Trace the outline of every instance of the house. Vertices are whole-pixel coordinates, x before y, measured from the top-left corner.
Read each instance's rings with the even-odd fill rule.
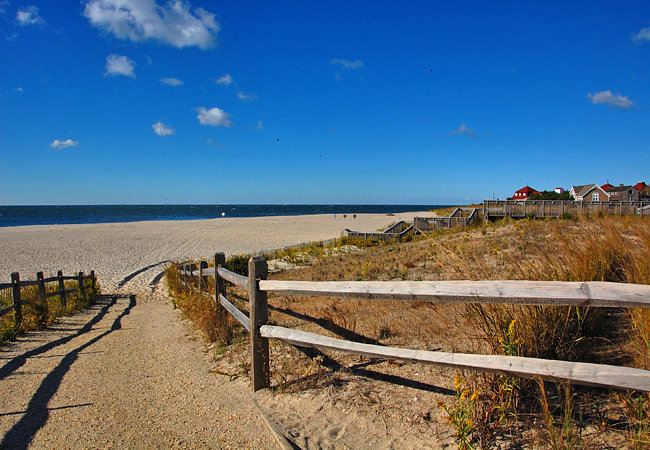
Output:
[[[609,194],[599,186],[595,184],[585,185],[572,186],[570,193],[573,198],[577,201],[609,201]]]
[[[601,186],[601,188],[605,191],[607,191],[609,189],[615,187],[612,185],[607,181],[608,182]]]
[[[645,191],[643,190],[649,187],[648,186],[645,182],[641,182],[641,181],[634,185],[633,187],[640,192],[641,192]]]
[[[529,196],[534,195],[538,195],[542,193],[532,188],[527,185],[527,186],[516,191],[511,199],[514,200],[523,200],[528,199]]]
[[[621,184],[617,187],[612,187],[606,190],[609,195],[610,200],[623,201],[638,201],[640,193],[635,187],[631,186],[625,186]]]
[[[560,187],[557,187],[553,190],[558,194],[563,194],[564,192],[564,188]]]

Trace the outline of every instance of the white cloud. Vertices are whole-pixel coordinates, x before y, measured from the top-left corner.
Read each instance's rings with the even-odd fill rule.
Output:
[[[246,93],[242,91],[241,91],[237,93],[238,98],[245,101],[251,101],[257,99],[257,95],[251,92],[252,93]]]
[[[201,8],[192,8],[188,2],[180,0],[170,0],[161,6],[154,0],[91,0],[85,5],[84,14],[92,25],[121,39],[129,39],[133,41],[156,40],[179,48],[196,46],[202,49],[213,47],[216,43],[216,35],[221,28],[215,19],[215,15]]]
[[[17,21],[20,26],[35,25],[43,25],[46,23],[39,14],[39,9],[35,6],[28,6],[18,10],[16,16]]]
[[[347,69],[355,69],[359,68],[364,67],[364,65],[362,61],[358,60],[352,61],[344,59],[332,59],[331,62],[332,65],[340,65]]]
[[[151,125],[155,133],[159,136],[167,136],[175,134],[175,130],[159,121]]]
[[[650,27],[644,27],[637,33],[632,36],[632,39],[636,42],[646,41],[650,41]]]
[[[233,125],[231,121],[228,113],[217,107],[214,107],[210,109],[207,109],[203,107],[197,107],[196,109],[198,112],[197,118],[202,125],[221,126],[230,127]]]
[[[79,142],[75,141],[71,139],[67,139],[63,141],[61,141],[57,139],[56,139],[49,145],[53,148],[60,149],[71,147],[75,147],[79,145]]]
[[[136,78],[134,71],[135,62],[129,59],[125,56],[115,54],[111,54],[106,57],[106,70],[105,75],[109,75],[113,76],[122,75],[127,76],[132,78]]]
[[[233,80],[230,74],[226,74],[224,75],[218,79],[215,80],[216,83],[222,85],[231,85],[233,82]]]
[[[256,127],[259,131],[260,130],[264,128],[262,122],[260,121],[258,121]]]
[[[634,103],[626,96],[619,95],[614,95],[611,91],[607,90],[608,91],[603,91],[592,93],[587,94],[587,97],[590,98],[593,104],[604,103],[608,104],[613,107],[624,109],[630,108]]]
[[[182,80],[175,78],[163,78],[159,79],[160,82],[167,85],[176,87],[177,86],[181,86],[184,84]]]
[[[478,136],[476,132],[470,128],[466,126],[466,124],[462,123],[458,129],[450,131],[450,134],[461,135],[465,135],[472,138],[477,138]]]
[[[18,87],[14,89],[14,93],[15,92],[23,93],[24,91],[23,87]]]

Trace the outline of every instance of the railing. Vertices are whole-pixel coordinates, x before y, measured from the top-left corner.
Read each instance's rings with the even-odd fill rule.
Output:
[[[361,232],[345,229],[345,236],[364,239],[381,239],[386,240],[399,239],[415,231],[413,224],[408,223],[403,221],[399,221],[384,231],[382,232]]]
[[[645,200],[632,202],[616,201],[597,202],[589,201],[554,200],[484,200],[483,205],[483,216],[487,219],[491,218],[508,217],[520,218],[527,217],[561,217],[565,215],[594,214],[600,213],[611,215],[629,215],[650,216],[650,200]]]
[[[12,293],[11,297],[12,301],[11,305],[0,308],[0,318],[14,310],[15,323],[19,325],[22,321],[22,306],[28,304],[32,304],[38,301],[46,302],[48,297],[59,296],[61,303],[63,309],[67,308],[66,295],[79,291],[83,299],[87,298],[84,286],[84,280],[91,280],[91,285],[94,290],[96,281],[94,270],[91,270],[90,275],[84,275],[84,272],[80,272],[76,275],[72,276],[64,276],[60,269],[56,276],[45,278],[42,271],[37,273],[37,280],[21,280],[18,272],[11,273],[11,283],[0,283],[0,290],[11,289]],[[37,286],[38,290],[38,295],[31,299],[23,299],[21,293],[21,288],[28,287]],[[66,281],[73,280],[77,282],[77,287],[73,288],[66,288]],[[49,292],[45,285],[51,283],[57,283],[56,289]]]
[[[585,385],[650,392],[650,371],[632,368],[598,364],[510,356],[465,354],[397,348],[353,342],[268,324],[267,292],[296,295],[354,298],[378,300],[385,299],[422,302],[487,303],[558,306],[650,308],[650,285],[640,285],[604,282],[485,281],[424,281],[416,282],[344,281],[324,282],[267,280],[267,264],[262,256],[250,258],[248,278],[224,269],[225,259],[224,253],[217,253],[214,260],[215,266],[210,269],[205,261],[197,268],[197,264],[189,263],[182,264],[179,270],[182,284],[201,289],[208,286],[208,277],[214,277],[215,293],[213,297],[216,303],[224,307],[250,333],[251,363],[251,384],[254,391],[268,387],[270,382],[268,338],[297,345],[357,354],[377,358],[399,359],[440,365],[453,368],[495,372],[523,377]],[[226,298],[226,281],[247,290],[249,294],[249,317]]]
[[[470,225],[479,218],[478,215],[478,210],[475,208],[456,208],[449,217],[414,217],[414,227],[421,232],[431,231],[438,228],[451,228],[458,225],[465,227]]]

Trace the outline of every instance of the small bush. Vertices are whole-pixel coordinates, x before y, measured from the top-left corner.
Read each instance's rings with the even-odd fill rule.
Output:
[[[171,264],[165,271],[167,285],[175,307],[179,308],[195,325],[201,332],[208,342],[215,342],[222,346],[230,345],[233,341],[235,336],[235,321],[226,310],[219,305],[215,305],[214,299],[206,292],[185,288],[181,281],[177,264]]]

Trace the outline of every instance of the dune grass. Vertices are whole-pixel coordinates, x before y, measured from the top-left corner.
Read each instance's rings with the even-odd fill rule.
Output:
[[[353,340],[431,350],[488,353],[613,364],[648,369],[650,349],[650,312],[646,309],[619,309],[494,305],[458,305],[411,302],[358,300],[268,295],[273,323]],[[650,284],[650,219],[627,217],[585,217],[569,220],[507,220],[466,229],[444,229],[405,243],[359,243],[360,251],[344,253],[323,253],[307,268],[272,274],[271,278],[299,280],[514,280],[605,281]],[[581,445],[597,445],[582,436],[586,429],[593,435],[605,435],[630,447],[641,448],[650,440],[650,396],[640,393],[618,393],[615,397],[602,390],[554,384],[497,375],[464,373],[456,405],[445,406],[464,443],[489,447],[506,437],[514,445],[541,445],[564,448]],[[340,384],[345,376],[340,367],[356,367],[358,358],[337,355],[336,365],[324,355],[310,357],[284,344],[271,345],[272,382],[283,392]],[[246,299],[246,293],[229,287],[229,297]],[[364,408],[379,407],[373,402]]]
[[[21,323],[16,323],[14,311],[0,318],[0,345],[12,340],[26,332],[45,328],[51,324],[60,316],[77,312],[96,301],[100,294],[100,288],[99,283],[95,282],[94,288],[91,279],[85,279],[84,283],[85,297],[78,291],[71,293],[66,293],[66,304],[64,305],[59,295],[48,297],[45,302],[39,300],[32,303],[26,303],[22,305],[22,319]],[[21,301],[29,301],[39,298],[38,287],[34,286],[21,287]],[[0,290],[0,307],[10,306],[12,302],[12,289]],[[58,283],[46,283],[46,293],[58,292]],[[80,287],[77,281],[71,280],[65,282],[66,291]]]

